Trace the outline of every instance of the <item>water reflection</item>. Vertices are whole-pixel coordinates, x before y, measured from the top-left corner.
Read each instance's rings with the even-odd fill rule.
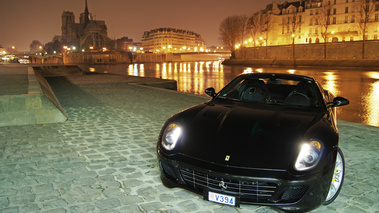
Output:
[[[368,94],[364,98],[363,103],[366,105],[363,107],[366,111],[365,116],[364,115],[367,124],[378,126],[379,116],[379,104],[378,106],[379,100],[379,72],[368,72],[367,74],[369,78],[374,79],[372,80],[376,81],[371,84],[370,83],[370,88]]]
[[[243,73],[260,73],[265,72],[286,73],[304,75],[310,76],[314,78],[327,90],[331,92],[336,96],[347,97],[350,101],[350,105],[338,108],[338,118],[344,120],[363,123],[379,127],[379,71],[353,68],[329,69],[314,67],[303,67],[292,69],[277,67],[261,67],[231,66],[224,66],[218,61],[212,61],[210,62],[182,62],[152,63],[123,65],[91,66],[98,72],[104,72],[106,69],[109,73],[120,74],[125,74],[144,77],[152,77],[166,79],[172,79],[177,81],[178,91],[196,94],[206,95],[204,90],[209,87],[214,87],[217,92],[237,76]]]
[[[224,70],[223,66],[220,62],[216,61],[211,61],[207,62],[185,62],[181,63],[177,62],[157,63],[151,64],[134,64],[128,65],[127,74],[135,76],[142,76],[176,80],[177,82],[178,91],[196,94],[205,94],[204,91],[207,87],[213,87],[218,90],[225,86],[225,81]],[[232,78],[227,78],[228,81]]]
[[[338,91],[337,84],[337,77],[333,71],[328,71],[323,73],[323,78],[324,84],[323,82],[322,87],[326,90],[327,90],[333,94],[335,95],[333,96],[338,96],[340,92]]]

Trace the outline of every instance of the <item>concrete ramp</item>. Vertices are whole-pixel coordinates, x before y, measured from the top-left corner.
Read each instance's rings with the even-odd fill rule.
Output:
[[[9,85],[15,86],[19,89],[10,91],[6,94],[2,93],[0,97],[0,126],[35,124],[62,122],[67,121],[67,116],[46,80],[39,73],[35,72],[32,67],[20,66],[0,66],[0,76],[4,82],[8,79],[15,82],[8,82]],[[7,87],[3,89],[4,85],[0,85],[1,90],[6,91]],[[25,75],[27,75],[27,81],[21,79],[25,79]],[[13,71],[17,68],[17,72]],[[28,69],[25,71],[21,69]]]

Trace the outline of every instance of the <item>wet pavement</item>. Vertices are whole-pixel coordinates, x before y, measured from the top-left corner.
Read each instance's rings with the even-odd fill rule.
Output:
[[[206,96],[200,96],[132,84],[115,78],[109,79],[106,74],[95,76],[72,76],[48,78],[50,85],[68,116],[68,121],[61,123],[0,127],[0,212],[155,212],[282,212],[273,208],[258,206],[243,205],[239,208],[224,206],[203,200],[202,196],[178,188],[172,189],[165,188],[160,181],[156,153],[156,142],[162,125],[169,116],[183,109],[208,100]],[[340,120],[339,124],[340,136],[340,146],[345,155],[346,167],[346,174],[343,187],[339,196],[332,204],[318,208],[311,212],[379,212],[379,186],[376,179],[379,175],[379,128]]]

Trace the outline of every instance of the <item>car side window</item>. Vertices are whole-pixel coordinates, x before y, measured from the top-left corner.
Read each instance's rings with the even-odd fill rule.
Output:
[[[243,91],[243,90],[245,86],[245,80],[241,80],[243,81],[238,82],[230,87],[223,95],[222,93],[222,97],[225,97],[235,99],[239,99],[241,91]]]

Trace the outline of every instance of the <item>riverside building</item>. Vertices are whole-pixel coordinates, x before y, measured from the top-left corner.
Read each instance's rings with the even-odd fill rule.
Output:
[[[145,31],[142,37],[142,45],[144,52],[153,52],[157,53],[158,52],[164,53],[187,52],[206,52],[206,45],[204,41],[199,34],[190,31],[172,28],[158,28],[149,31]]]
[[[248,25],[249,33],[244,42],[246,47],[297,44],[305,44],[329,42],[362,41],[363,37],[367,40],[378,40],[379,30],[379,0],[300,0],[302,1],[288,2],[281,4],[274,3],[267,5],[266,9],[260,11],[251,17]],[[365,22],[363,17],[369,17]],[[363,26],[366,22],[366,27]]]

